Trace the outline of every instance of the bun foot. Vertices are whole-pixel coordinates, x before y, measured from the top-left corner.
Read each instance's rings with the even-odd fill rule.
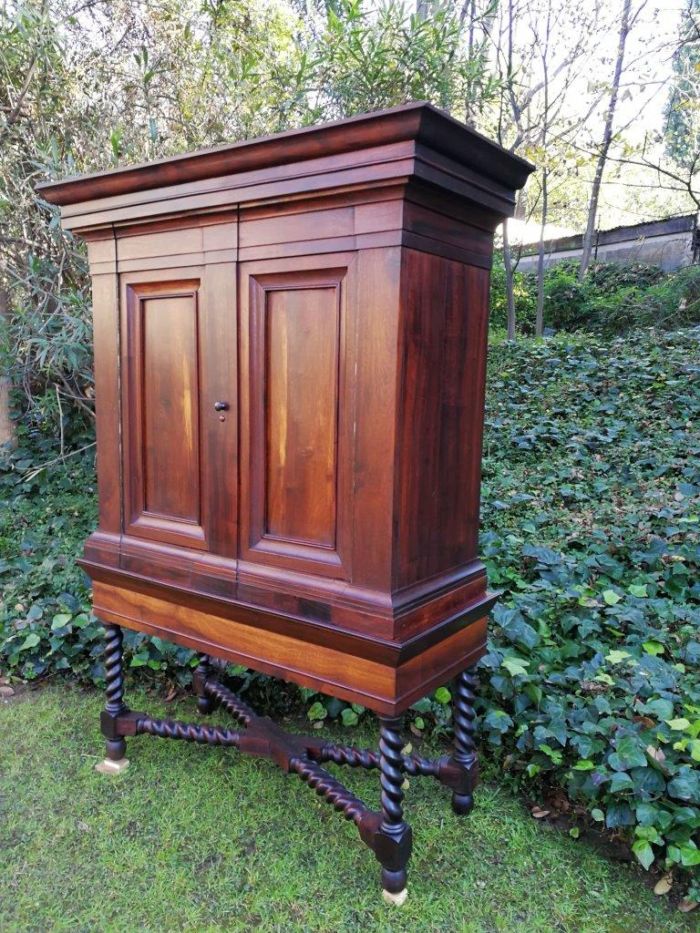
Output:
[[[455,794],[452,795],[452,810],[458,815],[467,815],[473,809],[474,801],[472,794]]]

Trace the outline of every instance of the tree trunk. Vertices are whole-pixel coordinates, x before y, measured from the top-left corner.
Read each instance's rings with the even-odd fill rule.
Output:
[[[509,240],[508,225],[508,217],[503,221],[503,257],[505,273],[505,285],[507,308],[507,339],[510,343],[516,339],[516,316],[514,294],[514,274],[511,249]]]
[[[630,20],[631,0],[623,0],[623,6],[612,87],[605,119],[602,144],[598,155],[589,205],[586,230],[583,238],[581,259],[578,280],[583,281],[591,259],[592,246],[595,229],[601,185],[608,154],[613,136],[613,125],[623,67],[624,56],[626,43],[630,28]]]
[[[0,370],[0,453],[5,445],[15,445],[15,426],[10,414],[10,398],[11,382],[9,377]],[[7,325],[8,315],[8,297],[6,289],[0,285],[0,339]]]
[[[542,207],[540,231],[538,250],[537,277],[537,295],[536,314],[535,333],[536,337],[542,337],[544,328],[544,249],[545,231],[548,209],[548,172],[546,167],[543,171],[542,188]]]

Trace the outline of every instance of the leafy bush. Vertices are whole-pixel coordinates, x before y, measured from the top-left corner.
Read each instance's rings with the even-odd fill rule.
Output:
[[[646,288],[659,282],[665,278],[665,274],[660,267],[649,263],[637,262],[620,263],[616,262],[596,262],[590,266],[586,276],[586,280],[595,292],[602,295],[611,295],[624,288],[631,286]],[[578,262],[571,261],[560,264],[567,267],[577,275],[579,266]]]
[[[697,833],[700,826],[700,638],[700,441],[692,429],[700,414],[700,328],[673,333],[639,332],[631,339],[563,338],[492,346],[484,458],[482,549],[492,587],[504,590],[493,616],[489,654],[482,660],[481,734],[503,776],[522,785],[559,785],[590,814],[590,820],[628,838],[640,862],[698,871]],[[102,682],[100,627],[90,620],[88,582],[72,562],[95,519],[95,492],[90,451],[32,476],[34,462],[52,459],[49,441],[40,434],[23,444],[0,477],[0,658],[13,674],[27,679],[70,668],[80,679]],[[313,722],[333,717],[352,727],[363,710],[238,669],[244,688],[276,712],[304,704]],[[184,685],[190,679],[192,652],[134,633],[127,633],[130,666],[142,676],[152,671]],[[413,732],[446,731],[450,722],[450,689],[445,687],[414,706]]]
[[[636,328],[657,327],[669,330],[700,323],[700,266],[690,266],[665,274],[659,267],[643,263],[598,263],[591,266],[584,281],[578,282],[578,262],[567,260],[551,266],[545,271],[544,291],[545,295],[544,312],[545,327],[557,331],[573,332],[582,330],[610,336],[626,333]],[[536,297],[536,274],[515,271],[514,282],[517,326],[520,332],[530,336],[534,332]],[[492,274],[491,297],[491,321],[495,328],[506,328],[506,312],[505,275],[502,260],[497,257]]]
[[[577,264],[567,263],[559,263],[546,271],[544,287],[545,301],[545,316],[546,324],[558,330],[573,331],[585,326],[586,316],[586,305],[592,287],[587,283],[579,283],[577,275],[578,271]],[[533,275],[532,280],[533,294],[537,290]],[[596,287],[595,294],[600,290]],[[604,294],[601,288],[599,293]]]
[[[534,328],[536,308],[536,291],[534,287],[534,277],[529,274],[520,272],[516,269],[514,273],[514,295],[516,319],[519,331],[528,334],[534,332]],[[501,255],[496,255],[491,273],[490,318],[491,326],[496,330],[501,329],[505,330],[507,325],[507,306],[505,282],[505,271]]]

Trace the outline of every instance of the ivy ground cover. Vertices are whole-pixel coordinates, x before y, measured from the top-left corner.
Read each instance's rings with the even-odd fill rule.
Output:
[[[611,341],[572,337],[507,344],[496,341],[491,349],[485,446],[481,545],[492,587],[504,591],[493,617],[490,652],[482,663],[481,727],[485,762],[495,764],[502,779],[534,788],[558,788],[587,814],[586,820],[629,841],[639,862],[698,878],[700,810],[700,574],[700,439],[696,430],[700,406],[700,329],[668,333],[642,332]],[[12,676],[33,679],[59,670],[99,684],[102,676],[100,627],[90,617],[87,581],[72,563],[95,520],[93,467],[90,457],[75,457],[36,474],[34,463],[50,459],[52,441],[35,437],[20,446],[0,479],[0,667]],[[304,703],[311,718],[355,726],[363,711],[336,701],[302,693],[258,675],[246,675],[246,685],[271,712],[288,712]],[[131,633],[126,641],[134,675],[158,670],[160,683],[185,684],[191,675],[191,652]],[[417,735],[449,726],[449,688],[441,688],[433,699],[417,704],[412,729]],[[691,882],[690,897],[700,901],[697,881]]]
[[[700,559],[700,353],[700,329],[666,334],[647,332],[608,342],[572,339],[494,346],[491,358],[485,454],[482,551],[487,561],[491,585],[505,591],[493,616],[491,651],[483,662],[487,706],[481,727],[506,772],[523,780],[546,780],[563,786],[571,800],[584,802],[593,820],[630,838],[636,858],[647,868],[657,860],[665,867],[681,866],[698,875],[700,813]],[[700,900],[696,881],[690,892]]]

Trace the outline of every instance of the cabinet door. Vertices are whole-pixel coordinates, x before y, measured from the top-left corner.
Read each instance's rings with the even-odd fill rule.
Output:
[[[349,578],[350,482],[352,435],[347,374],[351,366],[352,298],[354,260],[351,253],[242,263],[241,268],[241,558],[250,562],[345,579]]]
[[[122,274],[122,367],[125,533],[165,543],[230,555],[235,554],[237,501],[236,426],[236,320],[235,265],[219,265]]]

